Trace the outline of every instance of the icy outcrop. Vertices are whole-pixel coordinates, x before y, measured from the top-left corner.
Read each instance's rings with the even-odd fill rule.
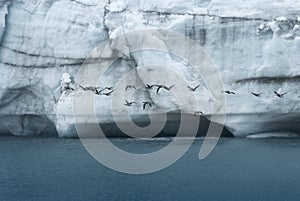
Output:
[[[299,27],[300,23],[299,19],[288,19],[285,17],[280,17],[273,19],[272,22],[264,23],[259,26],[257,32],[258,35],[264,35],[270,33],[272,33],[275,38],[281,37],[290,40],[288,39],[292,40],[300,36],[299,33]]]
[[[159,78],[149,81],[149,77],[159,77],[161,71],[153,66],[159,66],[171,67],[187,80],[187,85],[193,87],[202,84],[195,93],[201,106],[200,110],[206,115],[210,116],[210,97],[202,79],[194,74],[187,65],[170,55],[157,52],[131,53],[127,50],[119,53],[114,41],[118,35],[126,35],[128,31],[150,29],[162,29],[176,32],[199,42],[212,59],[222,77],[225,89],[234,91],[237,95],[227,95],[226,110],[229,115],[226,126],[237,135],[260,132],[260,128],[265,128],[264,132],[279,130],[278,126],[274,127],[261,125],[255,130],[252,125],[266,121],[268,125],[272,124],[272,115],[290,114],[286,118],[276,119],[276,122],[285,122],[284,130],[293,124],[289,122],[298,120],[300,91],[298,85],[300,78],[299,70],[300,64],[299,56],[300,48],[300,2],[295,0],[264,0],[260,1],[246,0],[231,1],[215,0],[196,0],[192,1],[180,0],[138,0],[53,0],[11,1],[0,1],[0,120],[0,132],[18,135],[27,135],[48,133],[55,125],[58,135],[71,137],[76,135],[72,113],[72,99],[77,90],[84,96],[94,92],[82,90],[79,85],[98,87],[88,81],[76,80],[77,74],[89,54],[104,41],[111,40],[111,45],[98,59],[109,60],[116,51],[120,57],[99,82],[100,87],[115,87],[122,77],[133,70],[127,85],[137,86],[160,82]],[[158,95],[155,90],[138,89],[135,94],[132,87],[118,97],[122,103],[126,100],[139,103],[129,108],[125,107],[116,108],[116,112],[129,110],[131,114],[140,115],[147,113],[150,109],[143,110],[143,102],[148,101],[154,103],[154,108],[162,108],[168,112],[180,109],[177,99],[164,90]],[[95,108],[100,123],[112,123],[110,95],[96,95],[95,100]],[[164,77],[166,83],[171,87],[175,77]],[[273,92],[287,93],[284,98],[276,98]],[[250,92],[261,93],[260,97],[253,96]],[[89,64],[97,66],[96,62],[91,60]],[[192,106],[183,106],[193,110]],[[142,66],[152,66],[145,68],[138,68]],[[165,44],[158,39],[158,43]]]

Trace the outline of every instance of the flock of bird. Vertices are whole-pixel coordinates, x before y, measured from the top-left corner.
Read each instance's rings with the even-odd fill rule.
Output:
[[[287,93],[282,93],[275,91],[274,90],[274,95],[275,93],[276,97],[280,98],[284,98],[284,96],[288,93],[286,92]],[[236,93],[232,91],[221,91],[224,93],[231,95],[235,95]],[[252,95],[257,97],[261,97],[262,93],[259,93],[251,92]]]
[[[112,87],[107,87],[103,88],[99,87],[91,87],[93,86],[85,87],[79,85],[80,88],[84,91],[91,91],[95,94],[98,95],[111,96],[114,92],[114,88]],[[156,93],[158,95],[161,90],[165,90],[169,91],[176,86],[175,85],[175,84],[169,87],[164,85],[155,84],[151,85],[146,83],[145,88],[148,90],[150,90],[157,86]],[[147,106],[152,107],[154,103],[153,103],[149,101],[146,101],[142,102],[143,106],[143,110],[145,110]],[[130,107],[138,104],[138,102],[131,102],[127,100],[126,99],[124,105],[128,107]],[[279,98],[284,98],[284,96],[288,93],[282,93],[275,91],[274,90],[274,94]],[[201,85],[197,85],[196,87],[187,86],[188,89],[193,92],[196,92],[197,90]],[[125,91],[129,90],[130,89],[137,89],[136,86],[132,85],[127,85],[125,89]],[[235,92],[226,90],[227,91],[221,91],[221,93],[224,93],[230,95],[236,95],[236,93]],[[251,92],[252,95],[256,97],[261,97],[262,93]],[[202,111],[197,111],[193,114],[196,115],[204,115]],[[76,90],[70,87],[68,90],[74,90],[72,91]]]
[[[99,87],[91,87],[93,86],[86,87],[79,85],[80,88],[84,91],[92,91],[94,94],[99,95],[109,96],[113,94],[114,90],[113,87],[107,87],[103,88]],[[155,88],[153,87],[157,87],[156,93],[158,94],[160,90],[162,90],[163,89],[168,91],[172,89],[175,85],[168,87],[164,85],[156,85],[158,84],[150,85],[148,84],[144,87],[149,90]],[[147,106],[152,107],[153,103],[149,101],[144,101],[143,104],[143,110],[145,110]],[[128,107],[130,107],[136,104],[139,104],[136,102],[130,102],[127,100],[126,99],[124,105]],[[127,85],[125,89],[125,91],[129,90],[130,89],[138,89],[133,85]],[[75,90],[72,88],[68,89],[71,90]]]
[[[84,87],[80,85],[79,86],[80,88],[85,91],[91,91],[95,93],[97,95],[103,95],[108,96],[112,95],[114,91],[113,87],[107,87],[103,88],[97,87]],[[107,91],[108,89],[108,93]]]

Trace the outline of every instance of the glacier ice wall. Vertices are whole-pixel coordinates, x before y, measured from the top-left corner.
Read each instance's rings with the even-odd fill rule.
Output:
[[[138,0],[37,0],[27,1],[23,0],[13,1],[0,1],[0,120],[0,133],[11,133],[15,135],[30,135],[57,131],[60,136],[75,136],[72,114],[72,97],[80,84],[76,76],[88,55],[102,42],[108,40],[113,41],[116,35],[135,30],[154,29],[162,29],[177,32],[188,38],[198,41],[214,62],[223,79],[225,89],[233,91],[237,94],[226,97],[226,110],[229,117],[226,126],[237,133],[258,132],[264,125],[254,130],[253,126],[269,117],[271,123],[274,116],[287,115],[286,119],[279,119],[280,123],[298,118],[299,109],[298,105],[300,93],[298,86],[300,79],[299,67],[300,37],[300,2],[295,0],[264,0],[260,1],[246,0],[231,1],[211,0],[195,0],[191,1],[175,0],[160,1]],[[149,65],[172,66],[180,72],[184,73],[191,86],[195,86],[200,82],[198,77],[194,77],[185,65],[158,53],[148,52],[143,55],[133,54],[120,58],[106,74],[102,81],[102,85],[114,87],[121,77],[138,66]],[[157,108],[163,108],[167,111],[180,110],[175,98],[164,91],[159,97],[154,91],[140,90],[133,96],[119,98],[139,102],[151,100]],[[112,122],[110,102],[110,97],[96,96],[96,109],[99,122]],[[198,99],[202,106],[201,111],[210,116],[209,101],[209,94],[202,85],[197,93]],[[143,70],[137,70],[128,84],[145,83],[147,78]],[[132,114],[142,114],[141,105],[130,108]],[[275,97],[273,91],[286,94],[285,98]],[[66,85],[64,73],[70,75],[71,82]],[[252,96],[251,92],[262,93],[261,97]],[[238,118],[234,115],[244,115],[248,118]],[[114,47],[110,46],[110,51],[114,52]],[[110,59],[108,54],[102,59]],[[147,69],[158,74],[155,69]],[[168,78],[171,86],[173,78]],[[122,111],[128,108],[117,108]]]

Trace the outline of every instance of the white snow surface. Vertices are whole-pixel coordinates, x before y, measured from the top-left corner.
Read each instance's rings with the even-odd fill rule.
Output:
[[[194,74],[187,62],[180,61],[170,54],[152,51],[147,51],[140,53],[130,53],[130,49],[117,49],[115,38],[119,35],[126,35],[128,31],[151,29],[161,29],[176,32],[197,41],[212,59],[223,79],[224,89],[234,91],[236,95],[226,95],[226,113],[233,115],[251,114],[255,121],[264,121],[264,117],[259,118],[259,114],[275,115],[288,114],[298,114],[300,110],[299,103],[300,59],[300,0],[237,0],[233,1],[215,0],[112,0],[108,1],[100,0],[18,0],[18,1],[0,1],[0,133],[10,133],[16,135],[24,135],[41,134],[49,126],[49,122],[53,123],[60,137],[72,137],[76,135],[72,113],[72,102],[75,92],[71,90],[60,90],[66,86],[73,88],[84,96],[91,92],[82,90],[79,85],[89,86],[89,79],[83,83],[75,78],[88,55],[104,41],[111,40],[111,46],[95,57],[101,60],[113,60],[113,53],[117,52],[120,57],[104,75],[98,85],[108,87],[116,87],[121,78],[134,69],[127,81],[129,85],[141,85],[161,83],[174,84],[176,77],[159,77],[161,70],[155,67],[168,68],[182,76],[188,85],[193,87],[201,85],[195,94],[200,105],[199,109],[206,115],[211,115],[210,104],[211,98],[202,78]],[[150,109],[142,110],[142,101],[151,101],[155,104],[150,111],[163,108],[166,112],[186,108],[190,111],[196,110],[194,105],[180,105],[172,93],[164,90],[157,94],[156,89],[148,90],[141,88],[134,92],[130,89],[125,93],[116,95],[121,102],[134,101],[139,103],[129,108],[122,105],[118,108],[114,108],[115,112],[129,111],[133,116],[148,113]],[[99,123],[112,122],[110,96],[95,96],[95,108]],[[228,120],[226,126],[233,132],[237,130],[244,134],[253,132],[251,126],[245,127],[246,131],[239,131],[239,123]],[[287,94],[282,98],[275,97],[274,91]],[[155,41],[165,47],[165,42],[158,37]],[[261,97],[252,96],[251,92],[261,93]],[[240,118],[246,124],[249,118]],[[98,65],[91,60],[89,65]],[[268,131],[272,131],[271,125]]]

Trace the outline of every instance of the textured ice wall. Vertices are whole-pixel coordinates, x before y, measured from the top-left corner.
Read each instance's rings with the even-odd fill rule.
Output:
[[[223,78],[225,89],[234,91],[236,95],[227,97],[227,114],[268,114],[299,113],[298,105],[300,93],[298,83],[300,79],[299,66],[300,35],[299,30],[300,20],[299,16],[300,2],[294,0],[232,1],[210,0],[195,0],[191,1],[177,0],[162,1],[158,0],[113,0],[109,1],[97,0],[31,0],[0,1],[0,119],[0,133],[10,133],[17,135],[39,134],[56,128],[60,136],[74,135],[72,124],[72,90],[61,90],[63,72],[70,74],[76,90],[79,84],[75,78],[83,62],[90,52],[102,42],[108,39],[113,40],[115,35],[147,28],[157,28],[175,31],[198,41],[212,58]],[[149,53],[143,56],[134,54],[117,62],[112,70],[107,72],[102,84],[106,86],[114,86],[119,79],[137,65],[159,65],[172,66],[184,74],[189,81],[189,85],[194,86],[199,83],[199,77],[194,77],[185,65],[156,53]],[[179,109],[175,98],[165,92],[158,96],[154,91],[140,90],[132,97],[120,97],[120,100],[131,99],[138,102],[152,100],[157,108],[163,107],[168,111]],[[96,108],[100,122],[111,122],[109,97],[96,96]],[[204,86],[199,88],[197,97],[203,106],[202,111],[206,114],[211,114],[207,106],[209,98]],[[144,82],[148,75],[138,71],[130,82]],[[288,92],[284,99],[275,97],[273,91]],[[133,114],[143,113],[140,104],[130,109]],[[260,98],[253,96],[251,92],[262,93]],[[233,126],[228,121],[228,127]],[[125,107],[118,110],[129,109]]]

